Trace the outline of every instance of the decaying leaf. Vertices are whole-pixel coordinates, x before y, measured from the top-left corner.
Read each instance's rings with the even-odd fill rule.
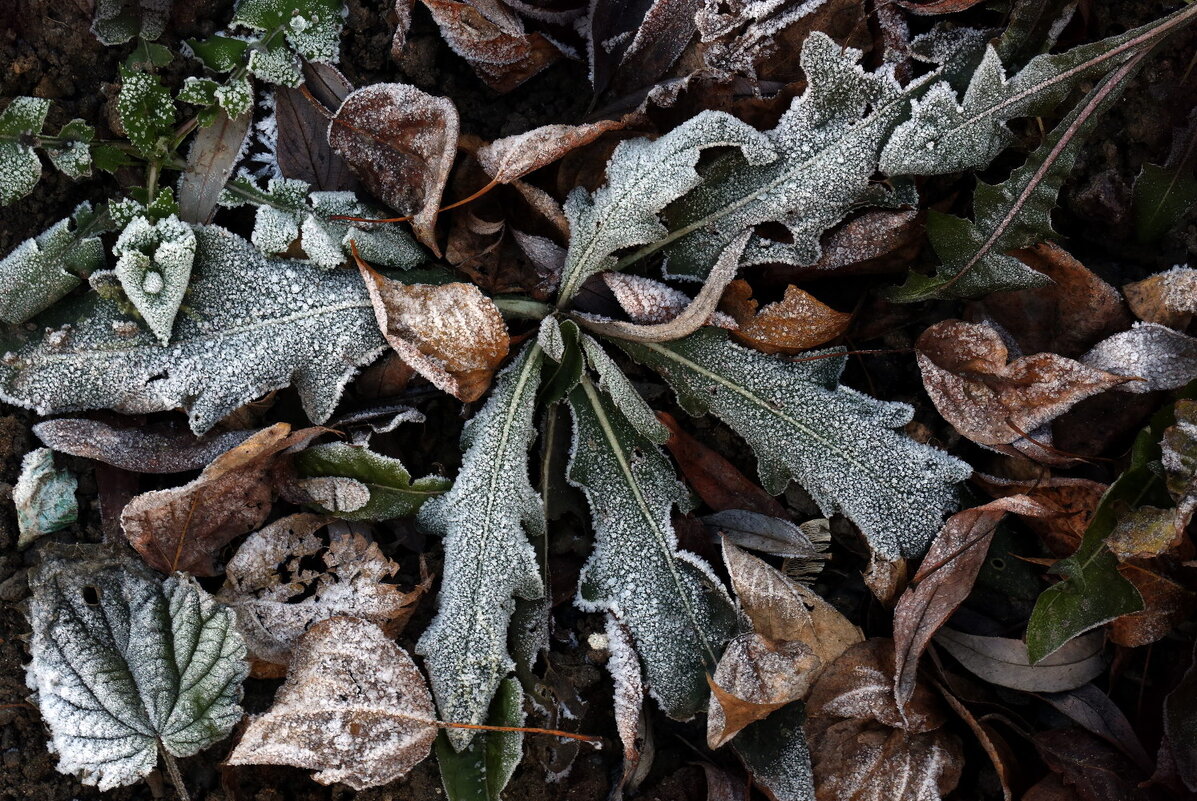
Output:
[[[279,423],[260,431],[223,454],[205,468],[199,477],[182,487],[146,492],[134,498],[121,512],[121,525],[130,543],[152,567],[164,573],[181,571],[201,576],[216,576],[218,552],[231,540],[261,526],[270,512],[275,493],[271,472],[280,454],[289,448],[305,444],[323,429],[307,429],[292,433],[289,424]]]
[[[1127,302],[1136,316],[1144,322],[1155,323],[1178,330],[1186,328],[1193,315],[1197,313],[1197,269],[1177,265],[1172,269],[1123,287]]]
[[[255,430],[234,430],[198,437],[185,428],[171,423],[142,425],[124,428],[85,418],[60,418],[37,423],[32,430],[48,447],[55,451],[96,460],[131,472],[152,473],[171,473],[202,469],[221,454],[236,446],[254,434]]]
[[[230,765],[285,764],[317,771],[313,777],[322,784],[343,783],[358,790],[381,785],[401,777],[428,755],[437,734],[435,712],[426,683],[409,655],[370,622],[340,616],[318,623],[298,642],[287,678],[269,711],[252,719],[241,740],[227,760]]]
[[[822,345],[843,334],[851,319],[851,315],[837,312],[794,285],[787,286],[782,301],[769,304],[758,310],[756,301],[751,298],[751,287],[744,280],[733,281],[724,294],[719,308],[735,320],[739,328],[732,330],[732,337],[741,343],[770,354],[793,354]]]
[[[356,533],[329,536],[328,543],[315,533],[333,522],[333,518],[309,514],[297,514],[280,519],[248,537],[226,567],[226,581],[216,598],[235,610],[238,625],[253,659],[286,666],[300,637],[316,623],[337,616],[351,616],[377,624],[390,636],[397,635],[430,585],[430,580],[406,593],[387,581],[400,567],[383,556],[377,545]],[[309,567],[323,561],[323,570]]]
[[[458,131],[458,113],[450,100],[432,96],[406,84],[382,83],[358,89],[346,97],[329,126],[328,141],[332,148],[347,160],[354,172],[374,195],[402,214],[412,216],[412,224],[418,239],[439,256],[434,230],[439,203],[455,156]]]
[[[144,565],[107,546],[72,546],[43,547],[42,561],[29,579],[33,594],[29,614],[33,632],[27,678],[52,737],[52,748],[59,756],[58,769],[104,791],[137,782],[156,766],[160,748],[178,758],[190,756],[225,738],[240,719],[241,682],[247,674],[244,645],[233,624],[233,613],[216,602],[189,576],[173,576],[163,581]]]
[[[898,707],[894,692],[894,643],[887,639],[872,638],[852,645],[826,666],[817,680],[808,700],[808,712],[811,717],[851,718],[876,721],[889,727],[904,729],[911,732],[928,732],[943,726],[946,716],[938,697],[923,683],[917,683],[909,701],[903,709]]]
[[[410,365],[437,387],[466,402],[478,399],[489,387],[494,372],[508,353],[509,341],[506,325],[497,307],[474,284],[405,284],[385,278],[362,265],[361,273],[371,297],[378,325],[395,351]]]
[[[483,169],[496,183],[509,183],[562,157],[567,153],[592,142],[606,132],[623,128],[623,123],[614,119],[574,126],[566,125],[550,125],[539,127],[521,134],[498,139],[480,148],[475,154]]]
[[[466,59],[479,77],[497,92],[504,93],[515,88],[557,60],[562,53],[540,33],[526,33],[522,21],[502,4],[495,2],[458,2],[454,0],[422,0],[440,28],[442,37],[456,53]]]
[[[1131,330],[1116,334],[1097,344],[1081,359],[1084,364],[1094,369],[1138,379],[1127,382],[1122,390],[1139,393],[1180,388],[1197,377],[1197,338],[1154,323],[1137,323]]]
[[[1027,480],[1004,479],[976,473],[973,480],[994,497],[1008,497],[1023,494],[1040,507],[1039,513],[1024,518],[1023,522],[1037,533],[1049,551],[1058,556],[1068,556],[1076,551],[1100,501],[1108,486],[1088,479],[1063,477]],[[1019,514],[1016,507],[1012,512]]]
[[[1006,445],[1018,442],[1083,399],[1124,383],[1127,379],[1051,353],[1043,353],[1007,361],[1009,353],[998,331],[987,325],[948,320],[932,325],[917,340],[916,349],[925,387],[940,414],[963,435],[983,445]]]
[[[973,635],[945,628],[936,633],[935,641],[940,644],[971,672],[993,684],[1033,692],[1055,692],[1073,689],[1086,683],[1105,671],[1105,661],[1102,655],[1104,636],[1102,632],[1094,632],[1072,640],[1045,658],[1034,664],[1028,659],[1026,646],[1021,640]]]
[[[828,557],[826,552],[830,541],[830,532],[825,518],[817,518],[797,526],[785,518],[773,517],[743,509],[732,508],[702,518],[704,525],[712,532],[725,537],[733,544],[739,547],[780,556],[792,561],[786,563],[786,572],[790,574],[793,561],[810,565],[815,575]]]
[[[805,698],[812,684],[821,661],[808,646],[800,641],[776,642],[758,634],[747,634],[733,639],[722,656],[713,677],[709,681],[712,693],[708,709],[707,742],[712,749],[720,747],[737,735],[743,728],[791,702]]]
[[[63,529],[75,522],[78,516],[78,505],[75,494],[79,482],[70,471],[54,467],[53,452],[48,448],[38,448],[26,454],[22,460],[20,473],[12,492],[12,501],[15,506],[19,533],[18,548],[24,548],[43,535]]]

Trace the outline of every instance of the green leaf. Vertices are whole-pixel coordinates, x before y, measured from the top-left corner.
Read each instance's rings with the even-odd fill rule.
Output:
[[[124,229],[113,248],[117,260],[115,271],[127,296],[162,345],[169,344],[175,319],[188,286],[196,254],[196,236],[190,227],[173,215],[152,224],[145,216],[135,217]]]
[[[107,144],[97,144],[91,148],[91,158],[95,167],[107,172],[112,173],[129,163],[131,157],[118,147]]]
[[[215,99],[231,118],[237,118],[250,112],[253,107],[254,99],[254,94],[252,82],[247,76],[239,79],[231,78],[214,91]]]
[[[38,331],[10,331],[0,336],[0,352],[12,350],[12,356],[0,362],[0,399],[48,414],[70,410],[105,408],[145,412],[187,408],[193,431],[201,434],[227,414],[267,392],[294,384],[310,418],[321,423],[330,417],[343,388],[358,367],[372,361],[385,347],[364,286],[357,273],[324,271],[302,262],[266,259],[248,243],[222,228],[195,226],[196,250],[187,305],[176,321],[171,344],[164,346],[127,316],[118,302],[90,294],[60,305],[38,320]]]
[[[86,785],[97,785],[102,791],[136,782],[156,767],[159,747],[177,758],[188,757],[227,737],[241,717],[241,684],[248,672],[244,646],[234,626],[232,612],[216,602],[190,577],[180,574],[162,581],[145,565],[104,546],[49,546],[42,549],[42,562],[30,575],[31,660],[27,679],[49,729],[60,772],[78,775]]]
[[[908,423],[914,411],[907,404],[882,402],[837,384],[847,358],[839,351],[811,352],[802,363],[774,357],[733,344],[722,329],[708,328],[669,344],[618,342],[634,359],[660,372],[674,389],[682,406],[694,416],[711,411],[744,438],[756,452],[762,485],[772,494],[780,494],[792,477],[802,485],[827,516],[841,511],[862,530],[875,550],[888,558],[920,556],[940,528],[944,514],[956,506],[955,484],[971,474],[968,465],[932,447],[918,443],[892,430]]]
[[[688,506],[690,495],[657,445],[637,432],[609,398],[602,395],[586,377],[568,398],[575,429],[567,478],[584,491],[590,504],[595,533],[594,551],[582,569],[576,604],[586,612],[609,612],[630,631],[654,696],[669,716],[686,720],[704,709],[709,695],[705,675],[714,671],[725,644],[738,629],[734,608],[720,580],[700,557],[679,549],[670,516],[675,505]]]
[[[58,140],[63,140],[61,144],[46,144],[43,149],[54,166],[69,177],[76,180],[91,175],[92,159],[89,144],[94,136],[94,128],[80,119],[74,119],[63,126],[57,135]]]
[[[466,426],[461,439],[465,451],[461,469],[450,491],[425,503],[418,519],[427,530],[444,535],[445,560],[438,614],[419,640],[415,651],[423,656],[442,719],[468,723],[483,723],[501,679],[514,668],[507,648],[507,630],[514,606],[513,596],[529,599],[542,597],[544,588],[533,548],[524,531],[538,534],[544,520],[542,501],[530,483],[528,450],[536,434],[533,417],[543,355],[533,342],[499,375],[488,402]],[[447,734],[455,747],[462,748],[472,740],[470,731],[455,729]]]
[[[500,801],[502,792],[522,758],[523,732],[486,732],[477,737],[461,752],[456,751],[445,733],[441,731],[435,745],[438,766],[448,801]],[[518,680],[508,678],[502,682],[492,704],[488,720],[488,725],[515,727],[524,726],[523,692]]]
[[[337,63],[339,56],[340,36],[345,10],[341,0],[239,0],[231,25],[245,27],[261,32],[281,31],[292,48],[307,60],[328,63]]]
[[[11,324],[21,324],[55,303],[80,284],[80,276],[85,276],[105,266],[105,251],[97,235],[111,229],[106,213],[93,211],[90,204],[85,202],[75,209],[71,217],[60,221],[38,236],[24,241],[0,262],[0,319]]]
[[[146,40],[157,39],[164,32],[174,0],[96,0],[92,32],[102,44],[110,46],[124,43],[139,35]]]
[[[190,50],[190,54],[202,62],[204,66],[216,72],[229,72],[242,65],[250,43],[244,40],[216,35],[205,40],[185,39],[185,46]]]
[[[125,66],[131,70],[153,71],[154,68],[167,66],[173,60],[174,56],[170,49],[162,45],[154,43],[143,38],[139,40],[138,45],[125,61]]]
[[[973,298],[991,293],[1048,285],[1052,280],[1007,253],[1055,237],[1050,218],[1061,186],[1071,172],[1084,141],[1129,84],[1142,62],[1141,56],[1126,63],[1105,78],[1055,127],[1041,145],[1001,184],[993,185],[978,181],[973,203],[975,222],[935,211],[929,212],[928,231],[933,248],[943,262],[933,277],[912,272],[905,284],[887,293],[896,302],[913,302],[936,298]]]
[[[554,364],[546,365],[539,400],[540,405],[548,406],[560,402],[578,383],[585,365],[585,359],[579,342],[580,330],[575,322],[568,320],[559,323],[555,317],[549,316],[542,319],[538,335],[538,344]]]
[[[68,471],[55,468],[52,451],[47,448],[39,448],[26,454],[22,461],[20,474],[12,492],[12,499],[16,509],[19,532],[18,547],[24,548],[43,535],[64,529],[74,523],[78,516],[78,506],[75,495],[78,483],[74,475]]]
[[[794,702],[745,728],[731,742],[731,747],[744,763],[756,784],[766,789],[769,796],[776,801],[813,801],[815,797],[814,781],[804,729],[805,707],[802,702]]]
[[[1134,186],[1134,205],[1137,239],[1144,243],[1158,240],[1182,219],[1197,203],[1197,176],[1194,172],[1197,161],[1197,109],[1190,113],[1188,127],[1175,130],[1172,149],[1164,165],[1145,164]]]
[[[431,475],[414,481],[400,460],[375,453],[366,448],[338,442],[310,447],[296,456],[295,466],[303,478],[342,477],[358,482],[368,490],[369,500],[362,506],[352,511],[332,510],[342,519],[379,521],[414,515],[425,501],[444,493],[452,484],[447,478]]]
[[[180,102],[203,106],[210,105],[216,102],[216,90],[222,85],[215,80],[193,76],[189,76],[184,80],[184,84],[175,98]]]
[[[29,97],[15,97],[0,115],[0,205],[7,205],[29,193],[36,186],[41,174],[41,164],[32,146],[34,138],[41,132],[50,104],[48,100]]]
[[[162,86],[159,77],[142,72],[135,72],[121,67],[121,84],[117,101],[117,110],[126,135],[142,156],[150,158],[158,154],[160,139],[171,134],[175,118],[175,109],[169,90]]]

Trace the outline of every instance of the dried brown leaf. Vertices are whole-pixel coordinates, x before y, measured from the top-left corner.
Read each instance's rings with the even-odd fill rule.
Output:
[[[955,788],[960,779],[964,765],[963,755],[958,738],[946,730],[918,733],[890,728],[870,720],[844,720],[816,729],[810,740],[817,801],[937,801]]]
[[[1109,630],[1111,642],[1126,647],[1138,647],[1159,641],[1171,633],[1176,626],[1190,618],[1194,609],[1196,599],[1194,593],[1170,577],[1143,563],[1125,563],[1118,566],[1119,573],[1134,585],[1143,600],[1144,607],[1141,611],[1118,618],[1111,622]]]
[[[454,283],[441,285],[405,284],[385,278],[362,264],[360,269],[370,295],[378,324],[391,347],[413,368],[437,387],[466,402],[478,399],[489,386],[494,372],[508,353],[510,340],[501,314],[493,302],[472,284]]]
[[[453,0],[421,0],[431,13],[444,39],[452,50],[468,62],[480,79],[497,92],[504,93],[511,91],[556,61],[562,55],[557,47],[539,33],[526,33],[519,18],[496,2],[457,2]]]
[[[305,79],[304,88],[298,89],[279,85],[274,88],[275,114],[278,123],[275,153],[279,169],[284,177],[301,180],[310,184],[313,190],[332,191],[351,189],[355,182],[348,163],[340,154],[333,152],[325,133],[328,121],[353,89],[352,84],[332,65],[320,63],[304,63],[303,70]]]
[[[382,785],[400,778],[428,755],[437,733],[435,712],[428,687],[411,657],[370,622],[340,616],[317,624],[298,642],[287,679],[268,712],[251,720],[241,740],[227,760],[230,765],[280,764],[319,771],[312,777],[323,784],[344,783],[357,790]]]
[[[1085,479],[1061,477],[1033,480],[1010,480],[974,472],[973,481],[991,495],[1001,497],[1024,495],[1048,512],[1024,518],[1025,524],[1038,535],[1050,551],[1057,556],[1065,557],[1075,553],[1101,498],[1107,489],[1107,485]]]
[[[874,720],[888,727],[901,728],[911,732],[926,732],[939,728],[947,718],[937,695],[921,683],[917,684],[904,710],[899,710],[894,693],[894,644],[890,639],[872,638],[846,649],[830,666],[824,668],[811,692],[807,707],[809,716]]]
[[[969,671],[992,684],[1032,692],[1055,692],[1077,688],[1105,671],[1105,661],[1102,654],[1105,636],[1103,631],[1095,631],[1075,638],[1036,664],[1030,664],[1025,643],[1021,640],[973,635],[945,628],[936,633],[935,640]]]
[[[851,320],[851,315],[839,312],[827,306],[794,285],[788,286],[781,301],[767,305],[758,311],[756,301],[751,298],[752,289],[744,280],[735,280],[725,291],[719,308],[733,318],[739,326],[732,333],[733,339],[768,354],[793,354],[819,346],[843,334]]]
[[[253,115],[248,111],[231,120],[223,109],[218,109],[215,120],[197,132],[190,149],[186,166],[180,179],[178,192],[179,218],[185,222],[205,224],[210,222],[215,214],[220,196],[241,155],[242,148],[249,131]]]
[[[1152,796],[1138,785],[1145,777],[1128,758],[1098,738],[1079,728],[1069,728],[1036,733],[1033,737],[1033,743],[1046,764],[1068,784],[1073,787],[1084,801],[1147,801]]]
[[[33,430],[46,446],[58,452],[96,460],[129,471],[141,473],[172,473],[201,469],[218,456],[244,441],[256,432],[252,430],[229,431],[196,437],[188,427],[169,424],[146,424],[134,427],[122,428],[94,420],[78,418],[59,418],[42,422],[33,426]]]
[[[496,182],[506,184],[558,160],[571,151],[592,142],[608,131],[622,129],[624,122],[617,120],[604,120],[599,122],[576,125],[553,124],[539,127],[524,133],[499,139],[482,147],[477,151],[476,156],[485,172]]]
[[[932,15],[957,13],[968,9],[980,3],[982,0],[896,0],[899,6],[917,15]]]
[[[217,575],[216,559],[221,549],[233,539],[262,525],[270,511],[275,492],[272,473],[278,458],[288,448],[304,445],[326,429],[311,428],[292,433],[289,424],[278,423],[257,433],[218,457],[193,481],[181,487],[143,493],[126,505],[121,515],[121,525],[128,540],[150,566],[164,573],[181,571],[200,576]]]
[[[708,710],[707,743],[713,749],[722,746],[746,726],[791,702],[804,698],[809,691],[821,661],[808,646],[801,642],[778,642],[754,633],[734,638],[721,657],[713,677],[708,679],[712,694]]]
[[[354,172],[372,193],[403,215],[410,215],[417,238],[439,256],[434,229],[441,197],[455,157],[459,123],[457,110],[449,99],[434,97],[406,84],[380,83],[356,90],[345,98],[328,128],[328,141],[333,150],[345,158]]]
[[[915,344],[925,387],[940,414],[961,434],[979,444],[996,446],[1016,443],[1085,398],[1124,383],[1127,379],[1051,353],[1044,353],[1018,358],[1007,364],[1008,351],[998,332],[987,325],[946,320],[926,329]]]
[[[1179,330],[1186,328],[1197,310],[1197,269],[1178,266],[1169,271],[1159,273],[1141,281],[1126,285],[1122,288],[1128,304],[1135,315],[1142,321],[1155,323]]]
[[[907,269],[909,262],[921,247],[923,226],[920,212],[912,209],[904,210],[871,210],[851,219],[831,232],[826,238],[820,259],[809,267],[795,269],[787,267],[791,274],[814,275],[835,271],[837,275],[890,272]]]

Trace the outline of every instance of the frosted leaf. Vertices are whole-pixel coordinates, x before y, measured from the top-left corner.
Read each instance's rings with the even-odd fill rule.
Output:
[[[562,362],[566,351],[566,344],[559,321],[553,316],[546,316],[539,325],[537,335],[537,342],[542,351],[551,359],[557,362]]]
[[[913,410],[905,404],[879,401],[837,384],[846,358],[834,351],[812,353],[812,360],[795,364],[730,343],[723,332],[708,327],[680,341],[664,344],[618,343],[634,358],[660,372],[673,387],[684,408],[696,415],[711,411],[744,437],[756,452],[762,485],[773,495],[781,492],[792,477],[800,483],[828,515],[841,511],[863,531],[875,550],[890,557],[920,555],[942,524],[943,515],[957,504],[954,485],[970,475],[972,469],[957,459],[891,431],[910,421]]]
[[[446,735],[440,735],[435,744],[437,765],[448,801],[501,801],[503,790],[509,782],[522,758],[524,734],[518,731],[489,731],[479,733],[466,749],[457,752]],[[522,727],[526,719],[524,708],[524,693],[521,683],[512,677],[502,682],[493,702],[488,719],[488,725],[514,727]]]
[[[75,209],[71,216],[55,224],[38,236],[25,240],[0,262],[0,320],[13,324],[22,323],[53,304],[81,283],[80,277],[105,267],[105,250],[97,235],[107,229],[102,214],[94,213],[90,204],[85,202]]]
[[[723,746],[748,725],[764,718],[787,704],[806,696],[821,665],[819,657],[802,641],[773,641],[755,632],[735,637],[728,645],[710,682],[712,692],[708,711],[707,742],[711,750]]]
[[[722,146],[736,146],[743,149],[747,163],[757,165],[775,160],[777,155],[766,136],[726,113],[705,111],[656,140],[639,139],[622,142],[615,150],[607,168],[608,184],[591,194],[578,187],[568,196],[564,209],[570,223],[571,237],[564,267],[560,295],[562,303],[570,301],[589,276],[614,268],[616,262],[615,254],[623,249],[664,239],[668,231],[658,218],[659,211],[701,182],[695,167],[703,149]]]
[[[367,493],[367,501],[354,509],[334,510],[341,519],[379,521],[414,515],[427,499],[438,496],[448,489],[450,482],[444,478],[430,475],[413,482],[409,473],[400,460],[373,452],[364,447],[335,442],[311,447],[298,454],[294,465],[302,478],[346,478],[360,483]]]
[[[247,77],[239,80],[233,80],[221,85],[214,90],[214,98],[226,112],[230,118],[235,119],[250,111],[253,106],[254,95],[251,81]]]
[[[400,778],[428,755],[436,735],[435,714],[426,684],[410,656],[372,623],[340,616],[314,626],[296,648],[288,676],[269,711],[252,719],[241,740],[227,760],[232,765],[283,764],[319,771],[312,777],[323,784],[344,783],[357,790],[386,784]]]
[[[41,163],[31,145],[21,139],[30,138],[40,133],[50,106],[50,100],[28,97],[17,97],[12,100],[0,115],[0,205],[7,205],[26,195],[36,186],[41,174]]]
[[[340,0],[240,0],[231,24],[264,33],[277,29],[281,29],[289,45],[305,59],[316,62],[335,63],[339,60],[340,35],[346,10]]]
[[[13,350],[15,359],[0,364],[0,399],[46,414],[108,407],[128,414],[187,408],[193,432],[203,433],[222,417],[262,394],[294,383],[309,417],[318,423],[328,419],[355,368],[374,359],[385,347],[359,275],[348,272],[325,272],[302,262],[266,259],[248,243],[218,226],[196,227],[196,253],[187,311],[178,318],[171,345],[161,346],[149,333],[123,334],[119,326],[128,319],[117,302],[92,295],[61,305],[44,321],[47,326],[67,319],[74,327],[61,348],[49,337],[16,330],[1,337],[0,350]]]
[[[101,546],[50,546],[42,548],[43,560],[30,576],[32,596],[29,613],[33,633],[27,679],[51,734],[50,748],[59,755],[58,769],[104,791],[136,782],[156,767],[159,746],[177,758],[188,757],[225,738],[240,719],[241,683],[246,676],[245,648],[234,627],[232,612],[217,603],[191,578],[180,574],[161,581],[150,569]]]
[[[302,66],[300,59],[294,52],[282,45],[269,50],[253,49],[250,53],[247,65],[251,73],[256,77],[267,83],[290,87],[298,87],[303,83]]]
[[[778,2],[774,0],[734,0],[728,2],[704,1],[695,15],[695,22],[700,40],[705,46],[701,49],[703,61],[711,69],[722,73],[727,77],[742,75],[757,83],[756,66],[776,54],[779,48],[796,39],[781,36],[787,28],[823,9],[824,20],[815,19],[825,26],[828,0],[800,0],[796,2]]]
[[[55,468],[52,451],[47,448],[38,448],[26,454],[22,460],[20,474],[12,492],[12,500],[15,506],[19,533],[18,547],[25,548],[39,537],[66,528],[76,521],[79,513],[75,493],[79,482],[70,471]]]
[[[545,594],[534,550],[524,531],[539,532],[544,518],[542,502],[529,481],[528,449],[536,435],[533,418],[543,355],[535,345],[528,345],[511,365],[500,373],[486,406],[468,422],[462,435],[463,465],[449,492],[424,504],[418,520],[425,528],[444,536],[445,561],[438,614],[419,640],[415,651],[423,656],[442,716],[455,722],[482,723],[501,679],[514,668],[507,650],[507,630],[514,606],[513,595],[532,600]],[[455,730],[448,735],[458,749],[472,739],[467,731]]]
[[[1080,361],[1087,366],[1119,375],[1136,377],[1144,380],[1128,382],[1120,386],[1121,390],[1137,393],[1176,389],[1197,378],[1197,339],[1156,323],[1137,323],[1129,330],[1112,336],[1093,347]]]
[[[655,414],[624,373],[610,357],[598,342],[588,335],[582,334],[581,343],[588,362],[599,376],[599,385],[611,398],[624,416],[640,434],[656,444],[664,444],[669,438],[669,432],[665,425],[658,420]]]
[[[162,424],[142,424],[124,428],[93,420],[74,418],[58,418],[37,423],[32,430],[46,446],[58,452],[100,461],[132,472],[149,473],[169,473],[200,470],[221,454],[239,444],[256,432],[252,430],[231,430],[200,439],[173,421]]]
[[[121,81],[117,101],[117,111],[125,134],[141,155],[148,158],[156,155],[159,147],[159,139],[171,133],[175,117],[175,107],[169,91],[162,85],[158,76],[147,73],[129,70],[122,66],[120,70]]]
[[[80,119],[74,119],[63,126],[56,137],[64,142],[60,145],[43,144],[47,156],[55,167],[74,180],[91,175],[92,159],[89,144],[94,136],[94,128]]]
[[[631,637],[626,627],[611,615],[607,615],[604,635],[605,647],[610,653],[606,666],[612,678],[615,720],[623,749],[624,763],[622,774],[622,784],[626,787],[635,775],[641,759],[641,752],[638,741],[643,740],[647,726],[643,710],[645,691],[640,663]]]
[[[97,0],[91,31],[102,44],[110,46],[125,43],[137,35],[147,42],[155,40],[164,32],[174,0]]]
[[[213,79],[193,76],[187,76],[182,86],[175,97],[180,102],[196,105],[205,106],[215,102],[216,97],[215,92],[222,85]]]
[[[386,558],[375,544],[355,532],[331,537],[327,545],[315,532],[333,522],[333,518],[299,513],[281,519],[248,537],[227,565],[225,583],[216,597],[235,611],[238,629],[244,637],[252,659],[285,666],[301,636],[317,622],[344,615],[370,621],[396,634],[410,615],[423,590],[405,593],[389,581],[398,571],[400,566]]]
[[[162,345],[169,344],[175,318],[187,289],[195,257],[196,236],[190,227],[173,215],[153,224],[144,217],[136,217],[126,227],[113,247],[113,253],[117,258],[115,272],[126,294]]]
[[[1193,315],[1197,314],[1197,269],[1178,264],[1171,269],[1151,276],[1146,279],[1124,286],[1123,290],[1128,304],[1135,315],[1145,322],[1157,323],[1176,329],[1184,329]]]
[[[713,671],[723,647],[735,632],[736,621],[730,598],[710,567],[696,555],[679,549],[671,518],[674,505],[688,505],[688,492],[657,445],[639,434],[609,399],[604,398],[588,380],[570,392],[569,405],[575,425],[568,474],[570,483],[583,489],[589,502],[595,531],[594,551],[582,569],[575,605],[587,612],[606,611],[629,630],[644,667],[649,691],[671,717],[687,720],[705,707],[707,693],[705,674]]]

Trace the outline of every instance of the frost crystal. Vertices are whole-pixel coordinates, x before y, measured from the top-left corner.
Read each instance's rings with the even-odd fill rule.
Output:
[[[538,533],[544,526],[542,502],[529,481],[528,449],[535,436],[533,416],[543,356],[539,348],[531,344],[498,377],[495,388],[483,409],[467,424],[461,441],[466,450],[458,477],[449,493],[425,503],[418,520],[427,528],[444,536],[445,560],[438,615],[419,640],[416,650],[424,659],[442,718],[456,722],[483,723],[500,680],[514,667],[507,650],[507,629],[514,608],[513,595],[532,600],[545,592],[534,552],[524,528]],[[472,737],[465,729],[447,733],[457,747],[464,747]]]
[[[669,439],[669,431],[657,418],[655,414],[624,373],[605,351],[600,344],[588,335],[583,334],[581,339],[583,350],[590,365],[600,377],[599,385],[611,398],[624,416],[640,434],[657,444],[662,444]]]
[[[126,294],[160,342],[165,345],[169,342],[175,318],[187,289],[195,257],[196,237],[190,227],[173,215],[154,223],[139,215],[128,224],[112,249],[117,258],[115,272]]]
[[[905,404],[881,402],[837,384],[846,358],[837,352],[812,353],[810,362],[792,363],[728,342],[725,332],[707,327],[684,339],[666,344],[619,343],[634,358],[658,371],[669,381],[685,409],[696,416],[711,410],[753,446],[763,487],[772,494],[781,493],[792,476],[809,492],[826,515],[841,511],[862,529],[876,551],[889,558],[920,555],[941,526],[943,515],[957,503],[953,485],[969,476],[972,469],[955,458],[892,431],[910,421],[913,410]]]
[[[159,746],[178,758],[190,756],[226,737],[241,717],[241,683],[246,676],[245,648],[234,627],[232,612],[217,603],[192,578],[180,575],[161,581],[148,567],[95,545],[43,548],[43,561],[30,577],[32,596],[29,614],[33,631],[27,679],[51,733],[51,749],[59,754],[59,769],[103,790],[134,783],[155,768]]]
[[[348,272],[325,272],[302,262],[264,259],[251,245],[218,226],[196,227],[196,255],[187,307],[176,323],[172,343],[164,347],[146,333],[127,337],[113,328],[127,319],[118,301],[92,295],[58,306],[48,324],[71,320],[74,328],[67,347],[55,351],[49,339],[14,331],[0,338],[0,350],[14,350],[16,362],[0,364],[0,399],[46,414],[107,407],[130,414],[185,407],[189,411],[192,430],[201,434],[231,411],[269,391],[295,384],[308,416],[317,423],[328,419],[354,370],[377,356],[386,347],[359,275]]]
[[[316,62],[336,63],[338,59],[343,16],[347,11],[340,0],[240,0],[232,24],[265,33],[278,28],[282,30],[289,45],[305,59]]]
[[[86,202],[76,208],[71,217],[60,221],[38,236],[24,241],[0,262],[0,320],[14,324],[23,322],[50,306],[80,284],[80,277],[102,268],[105,262],[104,248],[97,235],[97,216]]]
[[[41,174],[41,164],[31,145],[19,141],[19,137],[40,133],[50,106],[50,100],[28,97],[18,97],[13,99],[0,115],[0,148],[0,205],[7,205],[29,193],[36,186]]]
[[[733,634],[737,623],[729,596],[708,565],[696,555],[679,549],[670,518],[674,504],[687,505],[689,494],[656,444],[640,435],[612,403],[602,397],[586,379],[568,397],[574,421],[574,434],[568,476],[571,483],[583,489],[590,504],[595,530],[594,552],[583,568],[576,603],[584,612],[607,611],[629,630],[644,664],[649,690],[670,716],[686,720],[704,708],[708,691],[704,674],[713,671],[724,646]]]

